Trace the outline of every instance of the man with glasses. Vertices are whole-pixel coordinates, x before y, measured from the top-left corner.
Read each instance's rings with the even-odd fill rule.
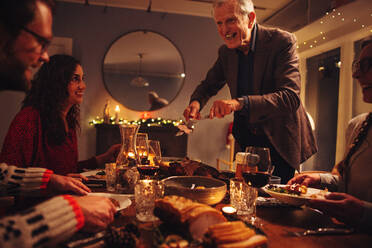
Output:
[[[0,219],[0,247],[54,247],[57,243],[66,239],[78,230],[84,227],[85,231],[95,231],[105,228],[113,219],[116,208],[112,202],[107,198],[102,197],[61,195],[52,198],[31,208],[19,215],[8,216]],[[52,39],[52,10],[54,3],[50,0],[0,0],[0,86],[24,85],[30,82],[33,69],[37,69],[42,63],[50,61],[47,49]],[[52,193],[63,192],[74,192],[81,195],[87,194],[90,190],[78,180],[70,177],[56,175],[51,171],[44,168],[20,168],[0,162],[0,196],[28,192],[43,192],[49,189]]]

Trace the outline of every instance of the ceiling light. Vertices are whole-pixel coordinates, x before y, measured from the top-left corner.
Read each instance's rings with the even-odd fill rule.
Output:
[[[149,86],[149,82],[144,78],[141,75],[143,53],[140,53],[138,54],[139,58],[139,69],[136,77],[133,78],[130,83],[131,86],[140,87],[147,87]]]

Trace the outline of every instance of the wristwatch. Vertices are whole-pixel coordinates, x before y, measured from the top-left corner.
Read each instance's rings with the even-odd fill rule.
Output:
[[[245,103],[245,102],[243,97],[239,97],[234,99],[237,100],[239,102],[239,106],[238,110],[240,110],[244,107]]]

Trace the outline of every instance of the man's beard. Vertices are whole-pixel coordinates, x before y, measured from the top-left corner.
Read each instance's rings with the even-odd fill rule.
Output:
[[[26,79],[25,72],[27,68],[19,61],[17,60],[8,52],[8,53],[2,55],[0,59],[0,90],[8,90],[25,91],[27,90],[28,80]]]

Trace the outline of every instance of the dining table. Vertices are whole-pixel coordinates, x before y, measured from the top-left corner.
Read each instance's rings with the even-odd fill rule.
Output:
[[[293,233],[305,231],[309,229],[313,230],[319,228],[331,227],[340,228],[345,228],[345,226],[319,211],[305,206],[299,207],[295,207],[284,204],[270,204],[266,205],[262,204],[257,206],[256,215],[258,220],[255,229],[267,237],[268,241],[265,247],[272,248],[312,248],[335,247],[339,248],[356,247],[360,248],[372,246],[372,235],[369,233],[357,231],[347,234],[329,234],[297,236]],[[119,228],[129,223],[135,223],[141,231],[140,242],[137,246],[145,248],[154,246],[151,240],[151,232],[149,235],[149,227],[159,225],[160,221],[156,221],[152,223],[143,223],[136,220],[135,200],[133,195],[128,195],[132,203],[126,208],[117,213],[114,221],[112,225]],[[73,246],[77,241],[93,235],[79,232],[61,246],[71,248],[78,247],[93,248],[106,247],[103,240],[96,243],[90,243],[86,245]],[[229,203],[225,201],[213,206],[220,210]],[[104,192],[104,188],[97,188],[93,191]]]

